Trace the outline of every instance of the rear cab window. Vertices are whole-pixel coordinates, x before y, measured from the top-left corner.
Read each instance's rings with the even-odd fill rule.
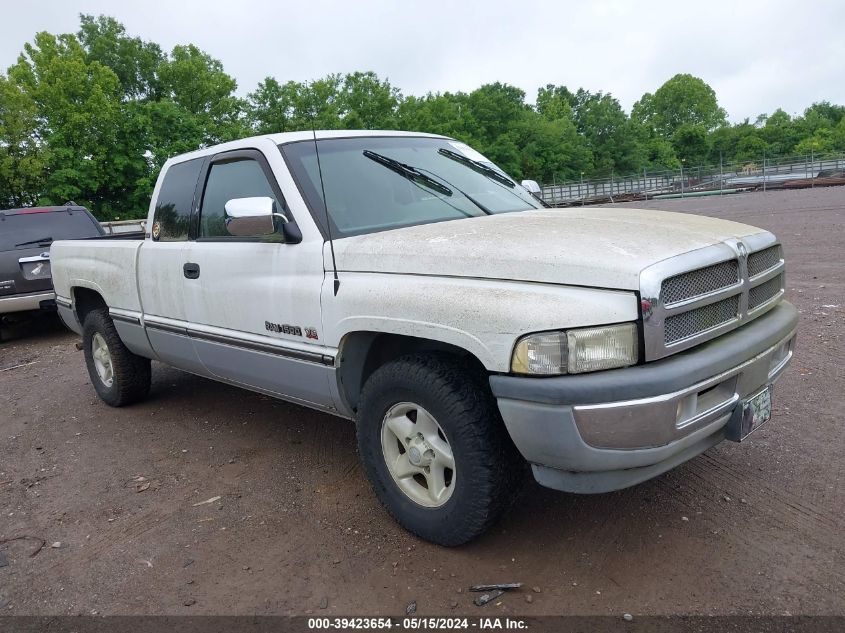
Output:
[[[160,241],[186,241],[188,238],[191,216],[199,174],[204,162],[203,157],[171,165],[166,171],[157,198],[151,230],[152,239]]]

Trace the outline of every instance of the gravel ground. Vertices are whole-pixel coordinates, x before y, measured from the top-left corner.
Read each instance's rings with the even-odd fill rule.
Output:
[[[356,458],[353,427],[348,422],[156,365],[151,397],[142,404],[119,410],[101,404],[88,380],[75,337],[51,320],[18,331],[0,350],[0,614],[403,614],[409,601],[417,601],[417,614],[518,615],[563,614],[844,614],[845,606],[845,526],[843,522],[843,341],[845,302],[845,187],[654,202],[629,205],[704,213],[766,227],[782,237],[788,264],[788,296],[803,313],[797,354],[792,367],[776,387],[774,419],[741,445],[725,443],[660,478],[625,491],[597,496],[566,495],[528,483],[520,501],[489,535],[459,549],[438,548],[407,534],[388,517],[371,492]],[[527,586],[479,610],[466,591],[471,583],[521,581]]]

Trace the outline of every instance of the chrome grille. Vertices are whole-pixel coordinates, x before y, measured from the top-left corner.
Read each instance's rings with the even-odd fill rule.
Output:
[[[739,294],[726,299],[668,317],[665,321],[664,332],[664,343],[669,345],[690,337],[695,336],[729,322],[737,317],[739,312]]]
[[[738,261],[733,259],[671,277],[663,281],[661,289],[661,298],[665,306],[693,298],[701,296],[729,287],[738,283],[740,279]]]
[[[778,294],[783,286],[783,276],[782,274],[752,288],[749,292],[749,310],[752,310],[760,306]]]
[[[758,317],[777,305],[784,282],[784,264],[781,247],[772,233],[760,232],[741,239],[729,238],[722,242],[660,261],[644,269],[640,275],[640,289],[645,355],[647,361],[659,359],[692,347],[728,332]]]
[[[779,263],[782,258],[780,245],[776,245],[754,253],[750,254],[748,258],[748,271],[750,278],[762,273],[773,268]]]

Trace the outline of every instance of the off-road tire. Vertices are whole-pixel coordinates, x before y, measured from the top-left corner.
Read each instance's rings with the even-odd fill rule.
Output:
[[[136,355],[127,349],[120,338],[111,319],[106,310],[93,310],[86,315],[83,326],[83,347],[86,365],[91,381],[99,397],[107,404],[114,407],[120,407],[143,400],[148,395],[151,381],[151,360]],[[113,370],[112,384],[108,387],[99,376],[95,367],[92,351],[92,343],[94,335],[100,333],[108,347]]]
[[[369,377],[361,394],[357,425],[358,450],[365,470],[377,496],[388,511],[403,527],[422,538],[444,546],[457,546],[476,538],[490,528],[511,505],[525,480],[527,465],[511,441],[487,382],[486,374],[459,358],[443,354],[416,354],[403,357],[382,366]],[[417,504],[402,491],[392,477],[385,461],[381,440],[381,429],[386,412],[400,402],[416,403],[433,415],[447,437],[455,460],[455,488],[445,504],[434,509]]]

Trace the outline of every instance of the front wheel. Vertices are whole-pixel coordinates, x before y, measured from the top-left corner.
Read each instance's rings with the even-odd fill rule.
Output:
[[[144,399],[149,392],[151,380],[151,369],[150,360],[136,355],[127,349],[120,338],[106,310],[95,310],[88,313],[83,323],[83,346],[87,369],[92,383],[99,397],[110,406],[119,407]]]
[[[525,464],[510,440],[484,376],[459,359],[443,355],[412,355],[388,363],[374,372],[362,391],[358,423],[358,447],[367,474],[380,501],[403,527],[423,538],[442,545],[455,546],[473,539],[488,529],[512,502],[525,473]]]

